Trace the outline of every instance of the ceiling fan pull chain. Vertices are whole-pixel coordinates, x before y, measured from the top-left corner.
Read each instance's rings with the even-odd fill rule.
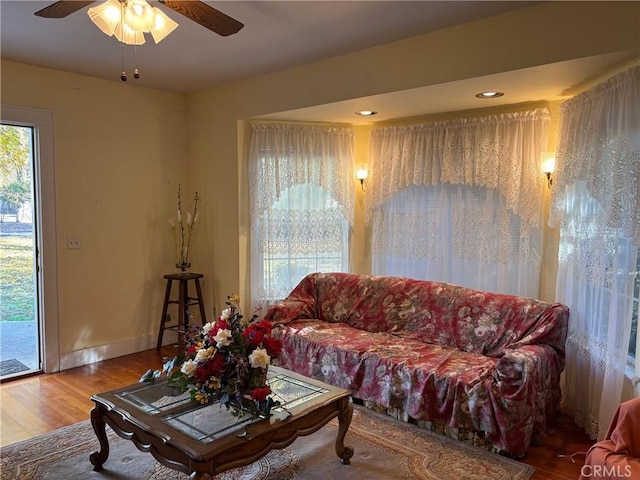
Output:
[[[137,56],[137,45],[134,45],[134,59],[135,61],[134,78],[139,80],[140,76],[139,70],[137,66],[138,65]]]
[[[127,81],[127,77],[125,69],[125,56],[124,47],[124,43],[123,41],[121,45],[122,53],[122,66],[121,81],[123,81],[123,82]]]
[[[121,43],[122,65],[121,81],[125,82],[127,81],[127,77],[125,69],[125,52],[124,29],[124,20],[120,24],[120,29]],[[121,18],[124,19],[126,10],[125,9],[125,3],[121,2],[120,6],[121,10]]]

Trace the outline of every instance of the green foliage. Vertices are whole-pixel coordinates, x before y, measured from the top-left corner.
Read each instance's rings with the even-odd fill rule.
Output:
[[[30,173],[31,129],[27,127],[14,126],[8,125],[0,125],[0,179],[2,186],[12,182],[26,182],[30,177]]]
[[[35,287],[33,249],[33,239],[29,237],[22,237],[12,236],[10,237],[0,237],[0,272],[2,280],[0,284],[0,321],[27,321],[35,319]]]
[[[30,200],[31,193],[29,184],[23,181],[16,181],[4,186],[0,187],[0,199],[3,203],[19,207]]]

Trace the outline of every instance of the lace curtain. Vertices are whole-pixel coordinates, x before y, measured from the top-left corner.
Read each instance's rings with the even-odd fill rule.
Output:
[[[565,407],[592,438],[602,438],[622,397],[622,389],[628,360],[629,342],[634,306],[634,284],[637,280],[637,257],[640,244],[640,67],[635,67],[562,104],[560,131],[550,224],[560,226],[559,262],[556,299],[570,307],[571,312],[567,347],[564,398]]]
[[[545,108],[531,111],[402,127],[386,127],[373,129],[370,159],[371,174],[368,192],[367,217],[372,225],[372,273],[409,276],[415,278],[449,282],[480,289],[535,297],[538,293],[540,261],[542,188],[546,188],[540,166],[543,151],[547,143],[549,112]]]
[[[354,138],[352,129],[299,125],[273,125],[253,124],[249,164],[251,230],[251,294],[253,306],[267,307],[270,302],[284,298],[305,275],[317,271],[348,271],[348,232],[353,223],[355,195],[353,186]]]

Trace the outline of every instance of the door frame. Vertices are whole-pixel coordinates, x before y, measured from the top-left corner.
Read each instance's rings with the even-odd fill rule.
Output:
[[[56,372],[60,370],[57,271],[57,246],[54,145],[53,126],[53,112],[44,110],[1,104],[1,122],[21,126],[34,127],[33,136],[33,160],[34,218],[35,235],[37,288],[38,301],[36,302],[39,322],[41,368],[46,373]]]

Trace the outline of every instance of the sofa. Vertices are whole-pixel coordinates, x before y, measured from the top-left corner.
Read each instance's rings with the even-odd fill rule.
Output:
[[[470,431],[481,438],[490,449],[516,458],[524,455],[528,447],[550,432],[558,420],[561,395],[560,376],[563,369],[569,310],[566,306],[517,296],[486,292],[449,284],[388,276],[372,276],[342,273],[314,273],[305,277],[284,300],[271,305],[264,317],[274,324],[274,334],[284,342],[278,365],[350,391],[355,401],[401,412],[408,420],[442,426],[448,432]]]

